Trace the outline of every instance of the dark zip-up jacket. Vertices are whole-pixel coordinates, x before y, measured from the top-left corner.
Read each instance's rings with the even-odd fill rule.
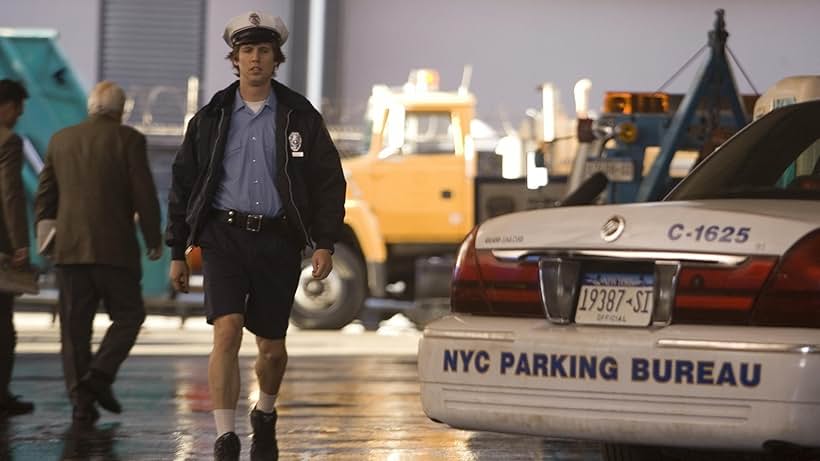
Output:
[[[276,122],[276,158],[279,171],[274,181],[282,200],[288,222],[298,239],[297,245],[333,250],[334,242],[338,241],[343,222],[346,183],[338,154],[320,114],[307,99],[276,81],[271,82],[277,101]],[[172,181],[169,197],[166,242],[172,249],[172,259],[183,260],[188,247],[197,245],[199,235],[212,209],[214,198],[222,178],[224,153],[238,80],[218,93],[189,121],[184,139],[172,165]]]

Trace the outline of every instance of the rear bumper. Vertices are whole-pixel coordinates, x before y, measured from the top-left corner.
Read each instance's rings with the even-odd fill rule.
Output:
[[[429,417],[459,428],[654,445],[746,449],[761,449],[766,441],[781,441],[808,447],[820,447],[820,369],[820,331],[805,329],[681,326],[675,325],[659,329],[606,328],[550,325],[545,321],[529,319],[506,319],[461,315],[446,317],[427,326],[419,346],[419,371],[423,409]]]

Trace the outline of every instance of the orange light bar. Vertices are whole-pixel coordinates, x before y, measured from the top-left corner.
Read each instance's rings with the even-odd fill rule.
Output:
[[[605,113],[625,114],[650,113],[664,113],[668,111],[669,107],[669,98],[668,94],[660,92],[645,93],[627,92],[606,92],[603,107]]]

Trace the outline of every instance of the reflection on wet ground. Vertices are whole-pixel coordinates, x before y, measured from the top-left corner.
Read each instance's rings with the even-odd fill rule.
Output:
[[[282,459],[287,460],[503,460],[599,460],[598,444],[547,440],[538,438],[460,431],[429,421],[422,412],[419,400],[415,356],[297,356],[291,358],[278,405],[280,416],[278,429]],[[133,356],[123,366],[115,391],[125,407],[122,415],[104,414],[94,428],[73,427],[70,423],[70,407],[64,394],[60,362],[54,354],[18,354],[13,390],[36,402],[36,413],[0,421],[0,460],[28,461],[65,460],[207,460],[211,457],[214,429],[207,389],[207,356]],[[252,359],[242,357],[243,384],[238,411],[237,429],[243,444],[243,459],[248,459],[250,425],[246,415],[255,399]]]

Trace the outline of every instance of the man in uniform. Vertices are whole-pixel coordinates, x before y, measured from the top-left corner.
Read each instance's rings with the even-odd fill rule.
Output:
[[[113,82],[104,81],[94,87],[88,99],[88,120],[59,131],[50,140],[35,203],[37,221],[56,218],[56,233],[53,256],[57,275],[63,368],[66,387],[74,406],[73,421],[84,424],[93,423],[99,416],[95,402],[108,411],[120,414],[121,406],[111,390],[117,371],[134,344],[145,316],[141,290],[141,260],[135,225],[137,220],[146,244],[149,259],[156,260],[161,256],[162,242],[159,204],[147,157],[145,135],[121,123],[126,94]],[[96,353],[92,356],[90,344],[93,320],[101,299],[112,321]]]
[[[224,38],[231,50],[228,57],[239,80],[217,93],[189,122],[184,140],[173,164],[167,243],[172,249],[171,280],[177,290],[187,291],[189,271],[185,259],[186,249],[198,245],[202,252],[206,313],[208,322],[214,325],[214,345],[210,356],[208,375],[217,433],[213,456],[219,460],[237,460],[241,446],[235,431],[235,413],[240,390],[238,356],[244,327],[256,336],[258,353],[255,365],[260,397],[250,415],[253,433],[250,457],[255,460],[278,460],[275,426],[277,418],[275,403],[287,362],[285,336],[301,268],[301,255],[306,245],[312,248],[313,278],[324,279],[332,269],[332,252],[343,222],[346,184],[338,155],[319,112],[303,97],[272,78],[285,57],[281,49],[289,34],[281,18],[254,11],[233,18],[225,27]]]
[[[0,210],[0,252],[11,257],[10,263],[12,267],[23,267],[29,264],[29,244],[25,197],[22,181],[23,144],[21,138],[11,131],[22,114],[24,99],[28,97],[26,90],[20,83],[5,79],[0,81]],[[14,360],[16,341],[16,333],[13,322],[14,293],[0,292],[0,417],[31,413],[35,407],[32,403],[20,400],[9,392],[9,388]]]

